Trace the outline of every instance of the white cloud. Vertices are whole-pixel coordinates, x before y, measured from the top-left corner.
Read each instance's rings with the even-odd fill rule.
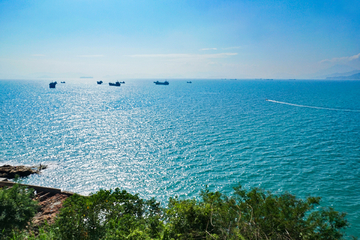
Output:
[[[203,48],[199,50],[203,51],[214,50],[217,50],[217,48]]]
[[[219,53],[217,54],[145,54],[129,55],[130,57],[137,58],[171,58],[188,59],[192,58],[201,59],[218,58],[222,58],[230,56],[234,56],[238,54],[239,53]]]
[[[326,59],[319,62],[321,63],[347,63],[355,60],[360,59],[360,52],[359,54],[348,57],[342,57],[338,58]]]
[[[104,57],[104,55],[78,55],[77,57],[87,58],[91,58]]]
[[[222,48],[224,50],[239,49],[243,47],[240,46],[233,46],[235,47]]]

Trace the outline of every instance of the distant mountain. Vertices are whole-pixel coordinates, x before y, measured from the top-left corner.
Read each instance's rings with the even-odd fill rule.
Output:
[[[347,76],[360,72],[360,70],[347,65],[342,65],[338,64],[329,68],[320,70],[311,76],[315,78],[320,78],[324,79],[328,77]]]
[[[360,70],[356,70],[352,71],[343,73],[336,73],[328,75],[327,78],[330,77],[338,77],[349,76],[354,75],[360,73]]]
[[[344,76],[340,76],[328,77],[325,79],[330,80],[360,80],[360,71],[358,71],[358,73],[352,75]]]

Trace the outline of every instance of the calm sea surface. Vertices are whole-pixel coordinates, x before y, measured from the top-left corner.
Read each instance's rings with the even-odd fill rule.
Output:
[[[106,83],[97,86],[96,80],[86,79],[57,84],[56,89],[49,89],[48,81],[0,80],[0,164],[16,164],[33,165],[42,163],[50,166],[40,175],[34,175],[23,180],[24,183],[54,187],[87,195],[101,188],[121,188],[145,198],[155,197],[163,203],[171,196],[194,197],[207,185],[213,190],[228,192],[239,183],[246,188],[259,187],[278,193],[286,191],[303,198],[310,195],[323,197],[323,205],[332,206],[337,210],[347,212],[351,227],[349,233],[359,236],[360,226],[360,81],[261,81],[193,80],[190,85],[184,80],[171,80],[169,86],[159,86],[148,80],[129,80],[120,87],[111,87]]]

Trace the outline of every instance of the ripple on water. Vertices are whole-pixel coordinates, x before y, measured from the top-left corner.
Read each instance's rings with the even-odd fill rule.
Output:
[[[49,89],[46,81],[6,81],[0,80],[0,111],[0,161],[4,163],[21,164],[48,164],[49,168],[40,175],[28,177],[25,182],[59,188],[84,194],[88,194],[102,188],[122,188],[145,197],[154,197],[164,202],[171,196],[194,197],[207,185],[214,190],[231,191],[232,187],[239,183],[246,187],[261,187],[277,192],[289,191],[301,197],[312,195],[323,197],[324,204],[333,206],[338,210],[348,212],[348,218],[354,229],[360,229],[360,195],[357,189],[360,183],[360,114],[356,112],[345,112],[299,107],[265,101],[265,98],[308,106],[342,109],[360,109],[360,102],[356,101],[360,87],[360,82],[274,81],[194,81],[190,87],[184,80],[172,81],[168,87],[154,86],[151,81],[128,81],[118,89],[83,81],[68,81],[54,89]],[[355,230],[349,230],[351,234],[356,234]]]

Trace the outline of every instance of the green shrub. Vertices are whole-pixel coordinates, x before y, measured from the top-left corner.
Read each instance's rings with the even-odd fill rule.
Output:
[[[344,239],[343,230],[348,226],[344,213],[340,213],[331,208],[320,207],[320,198],[314,197],[309,197],[305,200],[299,199],[288,193],[276,195],[257,188],[245,190],[238,186],[231,195],[226,195],[219,192],[212,192],[207,189],[201,192],[199,200],[195,199],[188,199],[170,198],[167,208],[161,209],[158,202],[153,199],[149,200],[144,200],[139,197],[118,189],[113,190],[101,190],[87,197],[74,194],[65,201],[55,224],[41,228],[38,236],[20,234],[15,231],[12,239],[100,239],[114,240],[116,239],[141,240],[160,239],[164,240],[179,239],[231,239],[235,240],[270,239],[302,240],[333,239]]]
[[[16,184],[10,188],[5,187],[0,190],[0,238],[3,239],[7,238],[9,235],[14,233],[14,232],[23,230],[36,213],[38,206],[38,202],[33,200],[34,196],[34,190],[23,187],[18,184]]]
[[[146,201],[135,195],[115,189],[115,191],[109,190],[101,190],[96,193],[88,197],[81,196],[76,194],[69,198],[65,201],[58,218],[54,226],[60,239],[113,239],[136,238],[135,236],[141,235],[143,239],[150,237],[154,238],[159,237],[162,230],[161,214],[161,210],[158,203],[153,199]]]
[[[278,196],[257,188],[247,191],[239,187],[234,188],[234,193],[229,197],[218,192],[211,192],[207,189],[201,193],[201,199],[198,201],[194,199],[190,200],[181,200],[177,198],[170,198],[167,212],[167,223],[165,235],[167,239],[271,239],[341,239],[344,235],[341,231],[348,225],[345,219],[345,214],[336,212],[331,208],[322,208],[319,206],[320,198],[310,197],[305,200],[298,199],[294,196],[288,193],[282,194]]]

